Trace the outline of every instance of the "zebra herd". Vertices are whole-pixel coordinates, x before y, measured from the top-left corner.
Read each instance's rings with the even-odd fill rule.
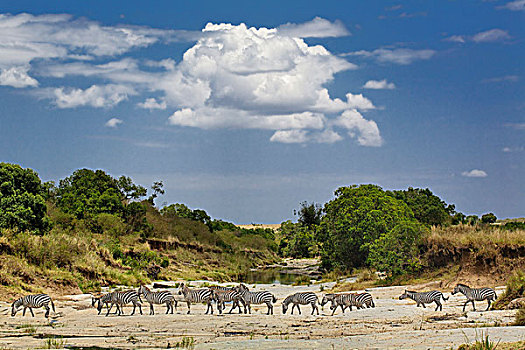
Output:
[[[272,314],[277,298],[268,291],[250,291],[248,287],[243,284],[233,287],[212,286],[207,288],[190,288],[183,282],[179,287],[178,293],[187,304],[189,315],[191,303],[203,303],[207,304],[206,314],[213,314],[213,302],[217,305],[218,312],[222,314],[226,302],[232,302],[230,313],[237,307],[240,313],[251,313],[251,304],[266,304],[268,315]],[[137,307],[142,316],[142,295],[150,306],[150,315],[154,315],[154,304],[166,306],[166,314],[171,313],[177,308],[178,303],[174,295],[168,291],[161,291],[153,292],[147,287],[143,285],[136,290],[116,291],[101,295],[92,297],[92,306],[97,308],[99,316],[105,305],[107,309],[106,316],[110,314],[111,309],[115,306],[117,315],[124,315],[123,307],[130,304],[134,306],[131,315],[134,315]],[[359,309],[375,307],[372,295],[366,292],[362,293],[335,293],[325,294],[320,303],[317,295],[312,292],[300,292],[287,296],[282,303],[282,313],[286,314],[290,304],[293,304],[291,308],[292,315],[295,307],[301,315],[300,305],[312,305],[312,316],[316,311],[319,316],[318,303],[322,306],[330,302],[333,316],[339,306],[343,313],[348,307],[351,312],[353,306]],[[11,315],[15,316],[18,310],[23,307],[23,316],[28,308],[34,318],[33,308],[39,308],[43,307],[46,309],[45,318],[49,317],[50,310],[49,303],[55,313],[55,306],[48,294],[38,294],[21,297],[13,302]],[[464,284],[457,284],[451,294],[461,293],[468,299],[463,306],[464,312],[467,304],[471,302],[475,312],[474,301],[488,300],[487,310],[488,311],[492,302],[496,299],[496,292],[491,288],[471,288]],[[415,301],[417,306],[425,307],[425,304],[436,303],[435,311],[442,310],[441,299],[448,300],[441,291],[419,292],[405,290],[399,298],[401,300],[409,298]]]

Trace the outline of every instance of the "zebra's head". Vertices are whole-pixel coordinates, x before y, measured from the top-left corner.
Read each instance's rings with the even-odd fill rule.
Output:
[[[333,300],[333,294],[327,294],[325,295],[324,295],[322,300],[321,302],[321,306],[323,306],[330,301]]]
[[[282,308],[283,314],[287,314],[286,313],[288,309],[288,304],[283,302],[282,304]]]
[[[454,295],[454,294],[462,292],[462,289],[464,289],[464,287],[470,288],[468,286],[461,284],[457,284],[451,294]]]
[[[11,315],[13,318],[16,314],[19,308],[22,304],[22,298],[20,298],[16,300],[12,303],[12,310]]]
[[[185,284],[183,283],[182,282],[179,286],[179,289],[178,294],[181,295],[182,295],[184,290],[187,288]]]
[[[145,285],[141,285],[138,290],[138,295],[141,296],[139,295],[144,294],[145,296],[145,292],[148,291],[149,291],[147,287]]]
[[[405,299],[409,297],[409,293],[406,289],[403,294],[400,297],[399,295],[399,300],[401,300]]]
[[[100,296],[97,297],[97,296],[92,295],[92,307],[95,307],[95,304],[97,301],[100,302]]]

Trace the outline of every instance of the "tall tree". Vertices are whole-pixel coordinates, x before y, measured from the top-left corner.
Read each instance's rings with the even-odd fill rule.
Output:
[[[20,230],[27,230],[39,233],[44,233],[50,226],[48,218],[46,214],[46,206],[44,198],[48,195],[37,173],[31,169],[25,169],[16,164],[4,163],[0,163],[0,228],[17,228]]]
[[[455,212],[455,205],[448,205],[437,196],[432,193],[429,188],[425,189],[415,188],[410,187],[406,190],[389,192],[396,198],[405,202],[413,212],[414,216],[419,222],[432,226],[449,224],[450,223]]]

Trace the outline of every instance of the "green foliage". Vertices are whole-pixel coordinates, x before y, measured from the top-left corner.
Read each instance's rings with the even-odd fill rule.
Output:
[[[47,195],[46,189],[42,184],[38,174],[31,169],[24,169],[18,165],[6,163],[0,163],[0,228],[17,229],[21,231],[27,230],[41,234],[45,232],[51,227],[46,212],[46,205],[44,199]]]
[[[492,213],[489,213],[482,215],[481,220],[482,223],[495,223],[497,221],[497,217]]]
[[[421,232],[411,210],[404,202],[385,192],[379,186],[373,185],[352,186],[339,188],[335,193],[336,198],[325,204],[324,210],[325,214],[322,220],[317,233],[317,240],[321,245],[322,266],[328,270],[338,268],[343,270],[370,265],[386,267],[389,273],[398,273],[401,262],[397,262],[389,269],[389,262],[397,261],[402,257],[410,264],[414,265],[416,251],[414,247],[418,241],[418,236]],[[389,250],[383,249],[383,245],[387,246]],[[408,237],[403,236],[408,232]]]
[[[56,193],[56,203],[59,208],[66,213],[71,214],[80,219],[92,217],[98,214],[103,213],[122,215],[124,208],[123,200],[127,194],[122,192],[119,186],[119,182],[101,170],[80,169],[75,171],[72,175],[60,181]]]
[[[479,222],[479,217],[476,215],[470,215],[465,218],[465,222],[466,224],[474,226],[475,225]]]
[[[451,215],[458,214],[453,217],[459,223],[463,219],[464,215],[460,213],[455,213],[455,209],[454,205],[448,205],[437,196],[432,193],[429,189],[422,189],[409,187],[408,190],[396,191],[389,192],[397,199],[404,201],[412,211],[415,218],[420,222],[432,226],[448,224],[451,220]]]
[[[301,203],[301,207],[298,212],[299,216],[298,222],[300,225],[312,230],[318,225],[320,224],[322,216],[322,208],[319,204],[313,203],[309,203],[305,201]]]
[[[521,230],[525,230],[525,222],[521,222],[511,221],[512,222],[508,222],[501,226],[501,228],[512,231]]]
[[[519,326],[525,326],[525,308],[520,308],[516,314],[515,316],[515,320],[514,325]]]
[[[478,336],[476,331],[476,341],[470,344],[463,344],[458,347],[458,350],[494,350],[498,347],[499,343],[494,343],[494,342],[490,340],[488,333],[485,333],[481,332],[481,337],[479,340]]]
[[[201,222],[207,226],[212,232],[213,228],[213,223],[210,216],[203,210],[199,209],[192,210],[185,205],[180,203],[175,203],[177,204],[172,204],[161,209],[161,214],[168,216],[177,216],[183,218],[187,218],[196,221]]]
[[[295,224],[290,221],[286,221],[281,224],[280,232],[281,236],[279,244],[279,253],[283,256],[297,258],[307,258],[315,256],[317,253],[317,243],[316,243],[314,231],[310,230],[306,227],[300,224]]]

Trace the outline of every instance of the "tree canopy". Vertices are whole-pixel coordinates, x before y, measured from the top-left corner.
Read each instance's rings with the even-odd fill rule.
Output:
[[[407,204],[384,191],[377,185],[354,185],[347,187],[342,187],[335,191],[336,198],[326,203],[324,209],[325,215],[322,220],[317,235],[317,239],[321,246],[322,265],[327,269],[339,268],[345,270],[356,267],[369,266],[380,268],[395,274],[414,259],[418,238],[421,234],[421,228]]]
[[[7,163],[0,163],[0,228],[7,228],[34,231],[38,233],[44,233],[49,227],[49,221],[46,212],[46,206],[45,202],[46,190],[41,181],[37,173],[31,169],[25,169],[18,165]]]
[[[437,196],[432,193],[428,188],[426,189],[414,188],[410,187],[406,190],[398,190],[390,192],[395,198],[401,200],[406,203],[413,213],[415,218],[420,222],[428,225],[433,226],[448,224],[451,222],[451,215],[455,214],[455,205],[448,205]]]

